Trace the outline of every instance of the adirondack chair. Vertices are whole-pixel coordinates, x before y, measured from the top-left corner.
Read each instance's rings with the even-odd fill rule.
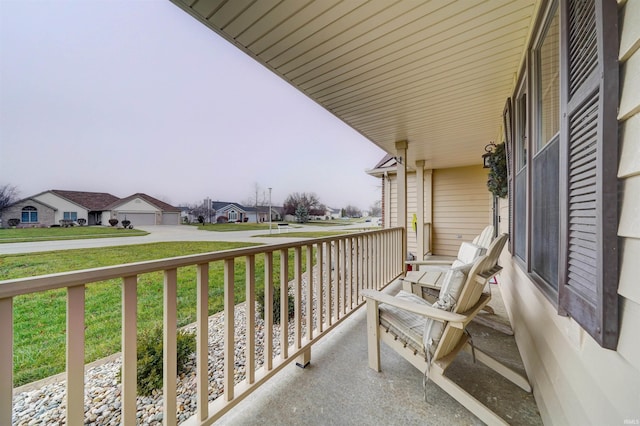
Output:
[[[401,291],[395,296],[371,290],[363,291],[367,307],[368,359],[370,368],[380,372],[380,341],[384,342],[406,359],[431,380],[487,424],[509,424],[454,382],[445,376],[445,372],[459,352],[463,350],[473,353],[476,359],[526,391],[531,393],[531,388],[527,379],[471,345],[465,330],[467,325],[490,300],[491,295],[482,291],[489,280],[502,269],[497,264],[497,257],[485,255],[480,257],[472,264],[450,269],[447,273],[438,300],[432,305],[413,293]],[[498,241],[496,245],[505,244]]]
[[[463,242],[460,247],[457,256],[433,255],[429,253],[425,254],[423,260],[411,260],[406,262],[407,265],[411,265],[413,270],[417,271],[430,268],[428,266],[439,265],[449,266],[457,260],[464,258],[466,264],[474,260],[467,257],[475,253],[475,257],[482,255],[490,245],[494,238],[494,228],[491,224],[484,228],[482,232],[478,235],[470,242]]]
[[[488,243],[486,246],[481,246],[474,243],[464,242],[461,245],[457,257],[453,261],[435,260],[431,261],[427,260],[420,262],[420,270],[408,272],[403,279],[404,282],[403,289],[424,297],[435,294],[431,290],[436,290],[435,296],[437,296],[447,272],[450,269],[473,263],[478,257],[485,254],[489,256],[494,266],[497,265],[498,259],[508,238],[508,234],[502,234]],[[488,238],[484,235],[492,235],[493,227],[489,225],[474,241],[481,239],[484,245]],[[485,232],[490,229],[491,233]]]
[[[451,263],[437,262],[427,265],[420,270],[407,273],[403,280],[403,290],[413,293],[431,302],[438,298],[443,282],[446,276],[446,271],[451,268],[455,268],[472,262],[481,254],[485,254],[490,257],[491,264],[496,265],[501,252],[508,238],[508,234],[502,234],[493,240],[486,249],[482,248],[472,243],[462,242],[457,259]],[[473,319],[482,324],[493,328],[508,335],[514,335],[511,326],[507,323],[494,316],[495,312],[491,306],[484,306],[482,314]]]

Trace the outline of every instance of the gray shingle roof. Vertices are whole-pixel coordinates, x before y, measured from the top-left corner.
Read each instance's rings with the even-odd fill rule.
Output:
[[[51,190],[50,192],[55,194],[87,209],[87,210],[94,211],[104,210],[109,205],[120,199],[112,194],[106,193],[90,192],[59,190]]]

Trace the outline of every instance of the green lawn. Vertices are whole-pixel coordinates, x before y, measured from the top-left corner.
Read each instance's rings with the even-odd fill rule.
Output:
[[[346,230],[344,231],[316,231],[284,232],[280,233],[277,231],[271,234],[264,234],[256,235],[253,237],[281,237],[310,238],[319,238],[328,237],[346,234],[351,233],[358,232],[358,230]]]
[[[201,230],[221,232],[241,231],[264,230],[269,230],[269,223],[219,223],[213,224],[197,225],[198,229]],[[272,229],[276,230],[277,226],[277,222],[272,222]]]
[[[30,242],[54,240],[77,239],[106,238],[119,237],[142,236],[149,234],[142,230],[111,227],[93,226],[81,226],[65,228],[60,227],[50,228],[32,228],[0,229],[0,243]]]
[[[65,334],[66,290],[56,290],[15,297],[14,302],[14,387],[65,371]],[[142,245],[48,252],[0,256],[0,280],[32,276],[134,262],[243,247],[253,245],[246,243],[210,242],[168,242]],[[85,361],[90,362],[121,350],[121,279],[86,285],[86,338]],[[159,272],[141,275],[138,282],[138,329],[147,328],[162,321],[163,273]],[[192,266],[178,269],[178,320],[180,326],[194,322],[196,310],[196,267]],[[209,313],[213,314],[223,309],[223,262],[210,263]],[[235,303],[244,301],[245,268],[243,259],[237,259],[235,270]],[[264,286],[264,256],[256,256],[256,283],[258,290]],[[279,283],[279,252],[274,254],[274,283]],[[293,279],[293,251],[289,250],[289,278]]]

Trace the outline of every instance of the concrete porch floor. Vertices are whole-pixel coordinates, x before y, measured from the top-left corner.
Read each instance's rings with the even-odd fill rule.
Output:
[[[305,369],[290,365],[221,418],[216,424],[231,425],[482,425],[482,422],[432,382],[427,382],[425,403],[423,388],[423,376],[418,370],[385,345],[381,345],[382,372],[378,373],[369,368],[367,362],[366,324],[365,309],[360,309],[312,348],[311,364]],[[541,419],[532,394],[528,394],[480,363],[473,364],[470,354],[462,353],[447,371],[448,376],[511,424],[518,425],[542,425]],[[473,322],[469,328],[476,346],[518,371],[524,372],[514,338]],[[504,310],[497,285],[492,285],[493,296],[491,304],[504,322]],[[392,294],[400,290],[400,282],[395,282],[386,291]]]

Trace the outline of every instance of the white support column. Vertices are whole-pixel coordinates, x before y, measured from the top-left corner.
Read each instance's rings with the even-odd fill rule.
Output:
[[[417,260],[422,260],[426,251],[425,247],[424,230],[424,200],[425,202],[424,193],[424,168],[425,160],[418,160],[416,163],[416,186],[417,204],[417,224],[416,228],[417,242]]]
[[[397,188],[398,191],[397,196],[397,226],[404,228],[405,231],[402,243],[402,257],[404,262],[407,252],[407,198],[407,174],[406,170],[407,158],[407,151],[408,143],[405,139],[404,141],[397,141],[395,144],[397,160],[397,179],[398,177]]]

